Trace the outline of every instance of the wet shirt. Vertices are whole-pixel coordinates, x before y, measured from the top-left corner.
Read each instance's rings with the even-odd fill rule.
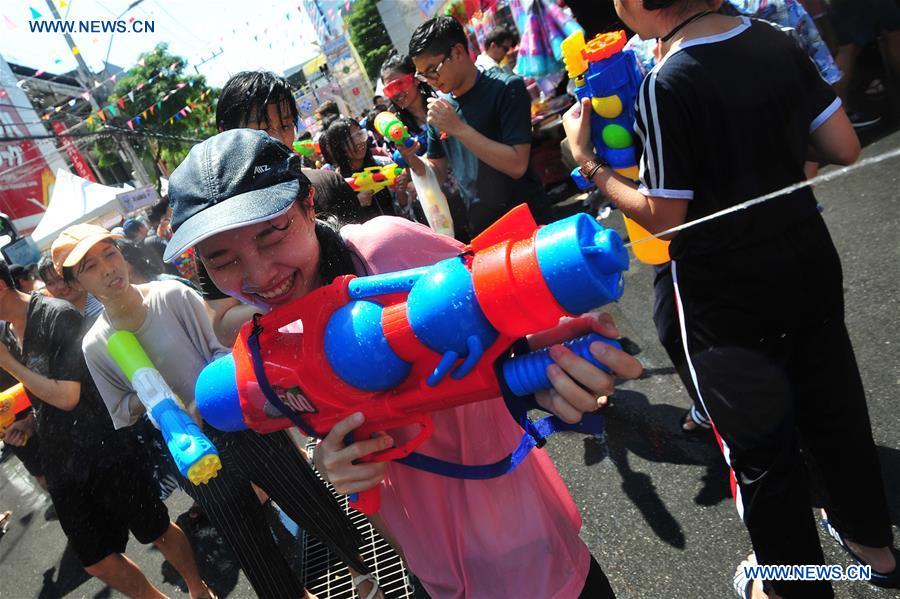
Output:
[[[464,480],[440,476],[388,461],[385,480],[380,484],[381,504],[379,516],[431,597],[443,599],[482,598],[527,598],[568,599],[580,596],[590,564],[590,553],[578,534],[582,517],[546,451],[534,450],[513,472],[491,480]],[[434,433],[415,451],[454,463],[481,464],[497,462],[517,446],[523,432],[510,415],[503,400],[498,398],[433,412]],[[342,227],[340,234],[358,264],[357,274],[377,274],[427,265],[457,255],[464,247],[457,241],[438,234],[422,225],[398,218],[380,217],[365,224]],[[417,424],[388,431],[399,446],[421,431]]]
[[[527,202],[539,223],[546,219],[550,204],[538,176],[531,163],[521,178],[515,179],[486,164],[457,140],[449,136],[442,140],[439,132],[429,125],[428,158],[447,158],[459,185],[460,192],[469,212],[470,227],[473,235],[482,231],[513,207]],[[492,69],[481,73],[472,89],[457,97],[442,96],[454,106],[461,119],[487,138],[509,146],[532,143],[531,116],[531,99],[522,79],[499,69]]]
[[[77,479],[87,472],[87,466],[103,452],[120,450],[124,441],[114,431],[111,419],[87,370],[81,348],[84,322],[83,317],[70,303],[38,294],[33,294],[28,305],[23,347],[19,346],[17,338],[5,322],[0,325],[0,339],[15,358],[29,369],[52,380],[75,381],[81,383],[81,395],[77,405],[72,411],[65,411],[45,402],[26,390],[35,411],[36,430],[41,439],[41,462],[50,485],[65,480]]]

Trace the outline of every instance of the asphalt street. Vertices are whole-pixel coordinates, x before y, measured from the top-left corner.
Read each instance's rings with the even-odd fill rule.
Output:
[[[604,568],[620,598],[722,598],[732,596],[731,583],[735,567],[750,551],[750,543],[731,501],[725,465],[714,443],[687,437],[679,432],[678,418],[690,402],[656,338],[652,320],[652,269],[635,261],[626,276],[626,291],[621,303],[610,308],[622,333],[638,345],[645,370],[644,378],[622,384],[607,412],[607,432],[604,440],[561,434],[547,445],[583,514],[583,537]],[[900,377],[900,162],[895,158],[817,187],[816,193],[843,262],[848,325],[863,377],[895,529],[900,521],[900,412],[895,401]],[[107,597],[118,595],[98,581],[84,575],[69,551],[57,520],[45,518],[50,500],[34,485],[15,457],[0,463],[0,508],[15,511],[9,530],[0,540],[0,598]],[[201,548],[202,569],[218,582],[220,596],[252,597],[252,592],[219,539],[207,529],[196,538]],[[171,569],[157,552],[132,541],[127,552],[166,594],[181,596]],[[899,596],[859,582],[836,583],[838,598],[882,598]],[[864,158],[900,146],[900,133],[894,133],[866,147]],[[822,539],[828,563],[847,565],[851,562],[830,538]],[[168,501],[173,519],[190,506],[185,496],[178,492]],[[622,225],[615,213],[608,222]]]

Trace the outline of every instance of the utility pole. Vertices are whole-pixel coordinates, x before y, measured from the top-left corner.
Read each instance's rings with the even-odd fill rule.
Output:
[[[198,75],[200,74],[199,67],[204,64],[213,60],[219,56],[224,53],[224,49],[220,47],[217,53],[214,49],[211,55],[207,58],[203,58],[200,62],[194,65],[195,70]]]
[[[133,168],[135,177],[140,186],[150,185],[150,179],[140,158],[131,145],[129,139],[119,139],[118,135],[113,136],[125,156],[125,162],[130,164]],[[94,82],[86,63],[70,34],[64,33],[64,37],[77,63],[77,69],[83,84],[88,91],[94,87]],[[57,20],[63,20],[52,0],[46,0],[48,8]],[[93,94],[89,94],[89,101],[94,111],[99,111],[100,107]]]

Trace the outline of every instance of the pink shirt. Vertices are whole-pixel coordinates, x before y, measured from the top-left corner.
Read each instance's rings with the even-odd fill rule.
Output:
[[[382,505],[380,513],[410,567],[432,597],[501,599],[526,597],[539,599],[579,597],[590,565],[590,552],[579,536],[581,516],[558,472],[544,451],[535,449],[512,473],[490,480],[463,480],[448,478],[389,462],[386,477],[381,486]],[[435,433],[416,451],[456,463],[471,464],[495,463],[515,448],[523,433],[500,398],[433,413]],[[378,217],[362,225],[345,226],[340,234],[364,264],[369,275],[427,265],[456,254],[462,246],[454,240],[437,234],[426,227],[397,217]],[[416,433],[416,426],[388,431],[400,443]]]

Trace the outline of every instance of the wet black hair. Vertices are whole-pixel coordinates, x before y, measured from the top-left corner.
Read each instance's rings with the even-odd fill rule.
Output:
[[[493,44],[499,47],[507,40],[511,40],[514,44],[516,40],[516,35],[511,31],[505,27],[497,27],[490,31],[485,38],[484,43],[484,48],[487,49]]]
[[[286,79],[268,71],[243,71],[231,77],[220,92],[216,110],[216,124],[218,129],[223,131],[247,126],[248,119],[255,116],[259,122],[269,125],[266,106],[273,103],[280,108],[286,104],[295,127],[299,124],[299,114],[290,83]]]
[[[166,213],[169,206],[168,196],[164,196],[161,200],[150,208],[147,213],[147,217],[150,223],[153,227],[157,226]]]
[[[392,50],[388,57],[381,66],[380,73],[382,80],[389,74],[395,72],[399,72],[405,74],[415,74],[416,69],[412,59],[409,55],[400,54],[396,50]],[[411,132],[420,130],[420,126],[416,123],[415,119],[410,111],[405,109],[401,109],[391,102],[390,107],[391,111],[395,113]],[[429,84],[414,79],[416,85],[416,89],[427,106],[427,98],[437,96]]]
[[[37,264],[37,269],[39,277],[46,283],[47,279],[47,273],[52,272],[55,276],[55,278],[59,278],[61,275],[57,272],[53,263],[50,251],[48,250],[42,254],[40,259]]]
[[[342,117],[333,121],[323,134],[322,137],[328,150],[328,157],[330,162],[339,169],[342,176],[347,177],[353,172],[348,153],[349,146],[352,142],[352,131],[354,126],[360,128],[359,123],[348,117]],[[371,163],[371,149],[367,148],[364,163]]]
[[[409,55],[413,58],[423,54],[437,55],[442,54],[449,54],[451,49],[457,44],[462,44],[463,48],[468,49],[468,41],[461,24],[454,18],[447,16],[442,16],[426,20],[415,30],[409,42]]]
[[[17,289],[17,287],[10,272],[9,265],[4,261],[0,260],[0,281],[6,284],[9,289]]]
[[[149,281],[155,280],[158,276],[164,272],[165,266],[158,255],[145,245],[126,239],[120,239],[115,242],[127,263],[132,266],[136,274]]]

